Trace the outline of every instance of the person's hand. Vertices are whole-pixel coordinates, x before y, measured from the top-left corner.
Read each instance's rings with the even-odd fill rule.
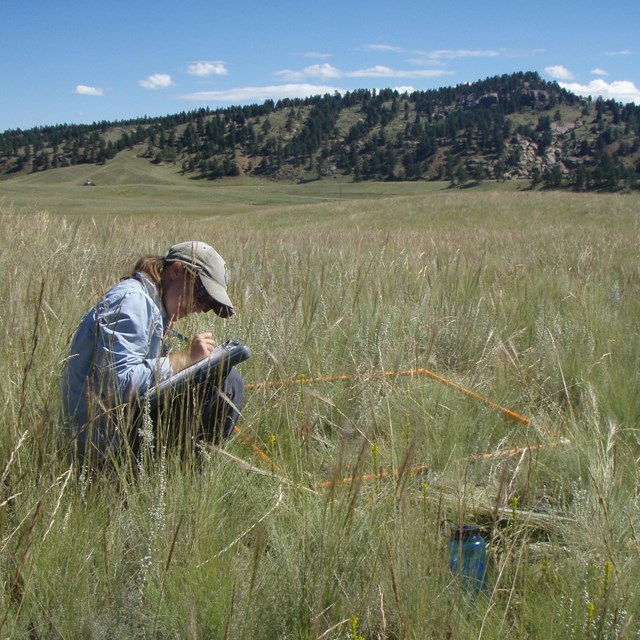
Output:
[[[215,346],[215,344],[212,333],[207,332],[196,335],[191,342],[190,353],[191,364],[194,364],[209,356]]]
[[[190,346],[180,351],[169,355],[169,359],[172,367],[172,373],[175,374],[193,364],[197,363],[210,355],[215,345],[212,333],[206,332],[195,336],[192,340]]]

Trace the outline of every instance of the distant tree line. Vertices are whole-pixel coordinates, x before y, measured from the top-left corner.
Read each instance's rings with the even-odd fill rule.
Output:
[[[213,111],[208,108],[161,117],[78,125],[59,125],[0,133],[0,170],[7,174],[84,164],[104,164],[127,148],[157,163],[175,163],[186,176],[209,180],[241,173],[279,178],[319,178],[340,173],[354,180],[448,180],[452,186],[463,186],[487,179],[529,178],[533,187],[552,189],[599,190],[638,189],[640,180],[640,107],[608,100],[582,99],[529,71],[489,78],[471,84],[401,94],[395,90],[359,90],[301,99],[266,100],[262,105],[236,106]]]

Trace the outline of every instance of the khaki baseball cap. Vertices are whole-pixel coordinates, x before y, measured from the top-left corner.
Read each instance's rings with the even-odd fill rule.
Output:
[[[227,318],[234,314],[234,308],[227,292],[229,280],[229,273],[226,263],[216,250],[204,242],[196,241],[190,241],[173,245],[165,257],[165,262],[182,262],[194,269],[198,274],[206,290],[213,300],[220,303],[213,308],[220,317]]]

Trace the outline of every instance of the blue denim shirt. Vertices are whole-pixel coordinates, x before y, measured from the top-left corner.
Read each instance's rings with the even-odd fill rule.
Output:
[[[107,292],[95,307],[84,316],[73,336],[62,376],[62,421],[68,437],[76,440],[77,451],[81,458],[88,454],[87,447],[90,443],[99,455],[103,456],[109,451],[116,451],[123,439],[121,429],[135,399],[143,394],[152,386],[169,378],[172,372],[164,340],[168,319],[158,290],[151,280],[141,272],[134,277],[123,280]]]

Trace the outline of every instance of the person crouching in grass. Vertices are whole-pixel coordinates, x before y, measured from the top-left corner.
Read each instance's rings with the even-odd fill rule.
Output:
[[[212,247],[198,240],[173,245],[165,256],[145,256],[138,260],[131,274],[107,291],[96,305],[86,313],[73,335],[62,373],[62,436],[80,465],[103,466],[108,460],[120,459],[128,452],[136,459],[141,449],[143,434],[153,439],[156,452],[166,448],[188,448],[202,442],[221,443],[232,433],[243,405],[244,383],[238,370],[232,367],[221,381],[200,383],[187,394],[176,398],[161,415],[160,408],[150,412],[143,399],[146,392],[191,365],[209,357],[216,343],[211,332],[197,334],[183,350],[170,353],[166,342],[174,322],[191,314],[213,311],[222,319],[234,315],[234,308],[227,292],[228,272],[226,263]],[[153,434],[149,435],[149,425],[153,425]]]

